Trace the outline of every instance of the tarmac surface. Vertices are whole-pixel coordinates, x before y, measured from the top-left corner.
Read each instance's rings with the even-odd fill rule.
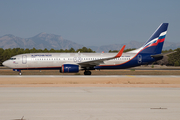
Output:
[[[99,75],[93,75],[89,76],[79,75],[21,75],[23,76],[15,75],[0,75],[0,87],[167,87],[165,88],[171,87],[176,88],[180,88],[180,76],[176,75],[127,75],[103,75],[105,76]]]
[[[139,88],[129,87],[131,88],[123,87],[0,87],[0,120],[6,120],[21,119],[24,115],[24,119],[29,120],[180,120],[180,88]]]
[[[143,77],[147,78],[151,78],[155,77],[162,78],[166,77],[167,78],[174,78],[172,77],[176,78],[180,78],[180,75],[89,75],[91,76],[85,75],[20,75],[22,76],[18,75],[0,75],[0,78],[24,78],[22,77],[27,78],[113,78],[126,77],[126,78],[130,77],[134,77],[145,78]]]

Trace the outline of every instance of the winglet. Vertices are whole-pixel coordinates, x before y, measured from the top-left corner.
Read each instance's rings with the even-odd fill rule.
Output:
[[[122,54],[126,45],[125,44],[114,58],[118,58],[121,57]]]

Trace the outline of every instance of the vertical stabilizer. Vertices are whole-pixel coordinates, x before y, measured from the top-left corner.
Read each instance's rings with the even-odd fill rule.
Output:
[[[140,48],[136,50],[131,51],[128,53],[148,53],[153,55],[154,54],[159,54],[161,53],[165,38],[167,32],[168,24],[169,23],[162,23],[151,36],[147,42]]]

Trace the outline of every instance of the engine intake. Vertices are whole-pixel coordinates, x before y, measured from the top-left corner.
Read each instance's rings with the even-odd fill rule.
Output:
[[[65,64],[61,66],[60,72],[63,73],[75,73],[79,72],[79,65],[69,64]]]

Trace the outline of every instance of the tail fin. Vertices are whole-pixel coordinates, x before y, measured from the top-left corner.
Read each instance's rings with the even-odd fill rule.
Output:
[[[153,55],[155,54],[159,54],[161,53],[165,38],[167,32],[168,24],[169,23],[162,23],[156,30],[145,44],[140,48],[136,50],[129,52],[132,53],[149,53]]]

